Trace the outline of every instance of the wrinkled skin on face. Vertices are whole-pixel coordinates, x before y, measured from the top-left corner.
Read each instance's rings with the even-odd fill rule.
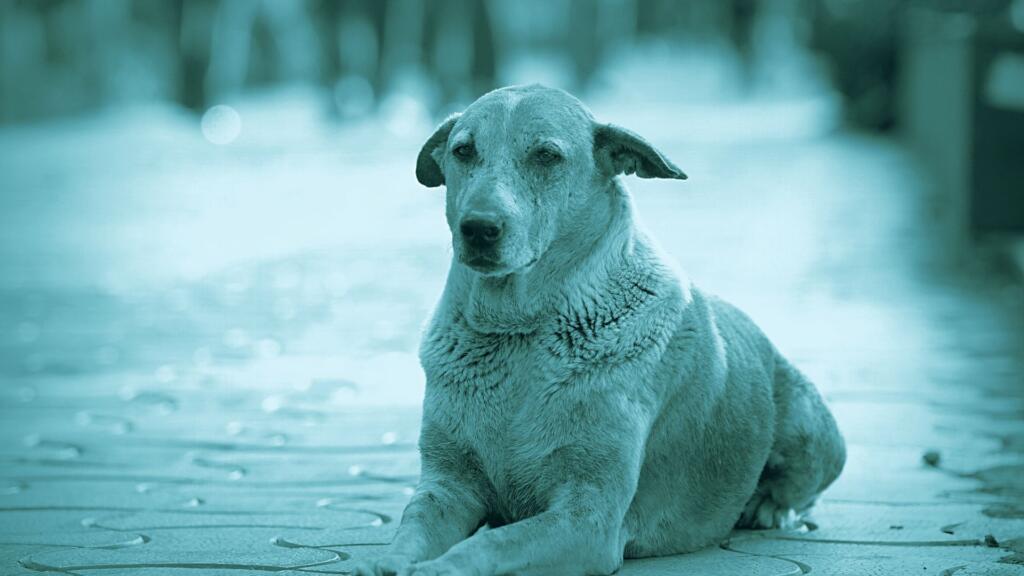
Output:
[[[471,105],[461,116],[449,120],[452,124],[446,141],[434,148],[431,155],[442,172],[447,189],[446,218],[453,235],[453,246],[457,260],[484,275],[500,276],[526,269],[536,263],[561,231],[580,226],[580,222],[563,222],[565,215],[572,214],[577,220],[586,211],[578,209],[598,187],[588,185],[594,174],[592,117],[575,98],[561,91],[511,88],[492,92]],[[475,247],[460,234],[460,224],[475,214],[498,220],[502,226],[502,237],[493,246]]]

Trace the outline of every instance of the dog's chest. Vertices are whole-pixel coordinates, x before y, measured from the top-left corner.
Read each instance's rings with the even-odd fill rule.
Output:
[[[528,398],[531,389],[544,379],[544,366],[550,360],[543,357],[533,337],[516,334],[478,334],[457,323],[443,332],[429,335],[421,354],[428,384],[426,406],[432,416],[441,418],[449,432],[475,445],[499,446],[514,440],[512,422]]]
[[[534,513],[544,500],[543,488],[536,483],[544,455],[559,444],[558,422],[552,422],[550,408],[552,386],[556,388],[562,362],[550,353],[537,335],[490,335],[474,333],[457,324],[440,333],[429,334],[422,350],[424,368],[428,376],[424,417],[434,426],[440,426],[459,447],[475,457],[494,488],[502,512],[510,517],[520,517]]]

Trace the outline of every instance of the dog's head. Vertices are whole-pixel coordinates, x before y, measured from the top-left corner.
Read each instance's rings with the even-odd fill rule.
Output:
[[[590,207],[598,205],[596,195],[607,195],[611,180],[620,174],[636,173],[639,177],[686,179],[686,175],[640,136],[619,127],[597,123],[587,108],[578,100],[564,91],[535,85],[497,89],[483,96],[461,113],[448,118],[427,141],[418,155],[416,174],[420,183],[429,187],[447,185],[446,212],[457,260],[482,275],[501,276],[527,269],[537,262],[555,239],[574,230],[596,225]]]

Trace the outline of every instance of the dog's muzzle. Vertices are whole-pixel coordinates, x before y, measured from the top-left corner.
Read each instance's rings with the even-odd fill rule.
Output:
[[[462,239],[464,255],[462,259],[464,263],[480,272],[491,272],[501,267],[501,258],[499,250],[499,245],[504,233],[504,224],[500,218],[486,213],[471,213],[461,220],[459,227],[459,233]]]

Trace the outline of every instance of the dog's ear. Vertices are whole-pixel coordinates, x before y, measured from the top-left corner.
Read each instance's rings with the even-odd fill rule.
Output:
[[[427,140],[418,154],[416,168],[416,177],[421,184],[428,187],[437,187],[445,183],[444,177],[435,154],[439,146],[444,146],[452,129],[460,114],[456,113],[448,117]]]
[[[610,124],[599,124],[594,127],[594,157],[599,169],[611,177],[621,174],[635,174],[642,178],[662,178],[687,179],[686,174],[644,139],[632,131]]]

